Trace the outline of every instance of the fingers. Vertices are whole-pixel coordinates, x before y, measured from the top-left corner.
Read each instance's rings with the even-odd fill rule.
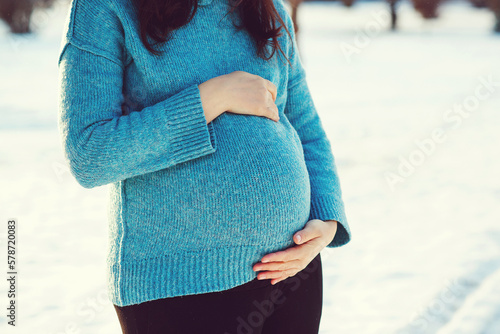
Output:
[[[291,260],[293,261],[283,262],[258,263],[254,265],[253,270],[256,271],[282,271],[286,270],[293,269],[301,270],[303,264],[302,261],[298,260]]]
[[[254,271],[260,271],[256,277],[260,280],[267,279],[271,279],[271,284],[275,284],[287,278],[295,275],[306,267],[308,263],[312,262],[312,258],[308,258],[308,260],[304,259],[300,260],[295,260],[286,262],[282,262],[260,263],[254,265]]]
[[[297,269],[286,269],[288,270],[278,271],[268,271],[261,273],[259,273],[257,277],[259,280],[264,279],[273,279],[287,277],[293,276],[301,270]]]
[[[304,243],[316,238],[320,237],[324,234],[322,230],[324,222],[320,220],[311,220],[309,221],[308,221],[303,229],[295,233],[293,239],[296,244],[304,244]]]
[[[271,282],[272,286],[273,285],[289,277],[282,277],[277,279],[272,279]]]
[[[279,121],[279,111],[275,103],[277,96],[277,87],[270,81],[266,79],[263,79],[266,86],[268,96],[269,95],[271,95],[272,101],[270,99],[267,108],[268,109],[273,120],[278,121]]]
[[[280,251],[268,254],[265,255],[261,260],[262,263],[277,262],[285,262],[302,259],[308,257],[310,254],[311,249],[308,244],[304,244],[296,246]]]
[[[277,89],[276,85],[275,85],[270,81],[266,79],[264,79],[264,81],[266,85],[266,87],[271,94],[274,102],[275,100],[276,102],[277,94]]]
[[[329,231],[333,231],[332,226],[336,227],[336,225],[328,225],[322,220],[314,219],[307,222],[304,228],[294,235],[294,240],[298,245],[277,252],[266,254],[261,261],[253,266],[253,271],[259,271],[261,272],[257,275],[258,279],[272,279],[271,284],[275,284],[289,277],[294,275],[306,267],[317,255],[330,239],[330,232],[325,233],[327,226]],[[301,236],[299,241],[297,236]]]
[[[293,276],[306,267],[301,261],[291,261],[289,262],[284,262],[278,263],[274,262],[265,265],[266,270],[264,268],[264,264],[256,265],[253,269],[257,271],[262,271],[257,275],[257,279],[261,280],[266,279],[271,279],[271,284],[275,284],[289,277]],[[258,270],[255,269],[258,268]]]
[[[277,122],[279,121],[279,110],[275,103],[277,99],[278,90],[275,84],[269,80],[257,75],[242,71],[235,71],[232,75],[240,78],[235,83],[236,86],[240,85],[241,91],[247,100],[247,105],[243,108],[250,111],[245,113],[254,115],[263,116]]]
[[[274,121],[279,121],[279,111],[277,107],[273,102],[272,105],[268,105],[267,108],[269,116],[271,116]]]

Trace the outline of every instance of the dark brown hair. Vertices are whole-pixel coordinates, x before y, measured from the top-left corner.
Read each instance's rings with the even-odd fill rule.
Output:
[[[284,27],[290,39],[292,38],[288,29],[273,4],[273,0],[228,0],[231,5],[231,10],[225,15],[234,13],[238,14],[242,24],[238,25],[233,22],[234,27],[239,30],[246,29],[249,34],[255,43],[257,55],[265,60],[269,60],[278,49],[285,58],[286,57],[279,43],[277,38],[282,35],[282,29]],[[183,26],[190,22],[194,16],[198,7],[198,0],[134,0],[139,20],[141,39],[147,50],[156,55],[160,55],[159,51],[154,49],[152,44],[148,41],[147,36],[154,40],[156,44],[168,41],[170,37],[170,32]],[[266,46],[271,44],[272,52],[268,56]],[[280,22],[280,26],[276,27],[276,21]]]

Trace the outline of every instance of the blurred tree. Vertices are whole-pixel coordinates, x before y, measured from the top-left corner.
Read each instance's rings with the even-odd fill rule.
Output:
[[[469,0],[472,5],[477,8],[484,8],[488,6],[488,0]]]
[[[437,18],[438,16],[437,10],[441,1],[442,0],[412,0],[413,5],[416,10],[421,14],[423,18],[428,19]]]
[[[421,14],[423,18],[428,19],[437,18],[438,14],[437,10],[440,4],[443,0],[411,0],[414,8]],[[287,0],[291,6],[291,16],[294,23],[295,31],[298,36],[299,24],[297,21],[297,14],[299,6],[302,2],[307,1],[337,1],[335,0]],[[396,30],[397,26],[397,12],[396,7],[399,0],[386,0],[389,5],[390,9],[391,17],[391,23],[390,30]],[[481,6],[481,2],[488,1],[494,1],[499,2],[500,0],[468,0],[474,3],[475,6]],[[350,7],[354,4],[354,0],[340,0],[345,6]]]
[[[354,1],[355,0],[339,0],[347,7],[351,7],[353,5]]]
[[[387,0],[389,4],[390,8],[391,18],[391,30],[396,30],[397,24],[397,19],[396,4],[398,0]]]
[[[9,26],[11,33],[28,33],[32,32],[30,25],[32,13],[37,8],[50,8],[55,1],[56,0],[0,0],[0,18]]]
[[[294,25],[294,29],[296,34],[298,34],[299,28],[299,26],[297,20],[297,14],[298,8],[301,3],[305,1],[319,1],[317,0],[288,0],[291,6],[291,15]],[[347,7],[351,7],[353,5],[354,1],[355,0],[340,0],[343,4],[343,5]],[[334,0],[319,0],[322,1],[336,1]]]
[[[494,27],[494,31],[500,33],[500,0],[489,0],[488,3],[488,7],[494,12],[496,19],[496,23]]]
[[[414,8],[421,14],[423,18],[428,19],[437,18],[438,16],[437,10],[440,4],[444,0],[411,0]],[[398,0],[387,0],[390,8],[391,18],[391,30],[397,30],[397,12],[396,7]],[[469,0],[472,1],[488,1],[486,0]]]

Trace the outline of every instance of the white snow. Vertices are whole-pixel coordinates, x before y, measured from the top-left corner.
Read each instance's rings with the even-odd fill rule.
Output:
[[[347,246],[322,252],[324,275],[324,304],[321,333],[413,333],[476,333],[491,334],[500,333],[500,185],[499,133],[500,115],[500,37],[492,33],[493,15],[485,9],[474,9],[464,2],[448,2],[441,7],[440,19],[424,22],[407,1],[399,4],[400,28],[397,32],[388,31],[387,8],[383,2],[361,2],[348,9],[336,3],[304,3],[299,14],[302,55],[314,101],[332,144],[338,167],[353,240]],[[59,6],[36,16],[40,34],[31,38],[9,36],[5,25],[0,25],[0,219],[18,218],[19,266],[18,329],[5,324],[6,279],[0,284],[1,332],[54,334],[71,333],[120,333],[118,320],[105,294],[105,258],[107,239],[106,212],[106,187],[85,189],[78,185],[65,167],[57,127],[57,57],[66,8],[62,1]],[[6,254],[6,223],[0,230],[0,249]]]

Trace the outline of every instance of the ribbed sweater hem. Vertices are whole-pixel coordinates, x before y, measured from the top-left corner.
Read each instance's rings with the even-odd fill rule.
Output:
[[[253,245],[241,245],[195,251],[186,251],[155,258],[151,258],[133,261],[127,261],[108,263],[108,295],[111,302],[118,306],[126,306],[152,300],[185,295],[198,294],[226,290],[250,281],[257,276],[257,272],[253,271],[252,266],[260,260],[269,251],[265,247]],[[238,268],[232,271],[227,268]],[[284,246],[278,245],[278,249]]]

